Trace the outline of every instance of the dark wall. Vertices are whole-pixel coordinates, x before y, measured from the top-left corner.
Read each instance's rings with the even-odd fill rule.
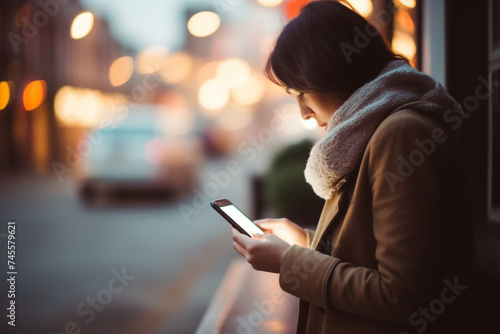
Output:
[[[456,1],[447,1],[446,10],[446,25],[447,33],[446,58],[447,88],[451,95],[463,106],[463,102],[466,97],[474,94],[476,88],[480,83],[477,77],[481,76],[487,80],[488,52],[487,45],[487,0],[469,2],[460,2],[459,6]],[[477,220],[483,222],[487,219],[486,214],[487,140],[487,122],[488,104],[487,100],[482,100],[479,106],[463,124],[460,129],[462,133],[462,145],[469,159],[473,173],[473,180],[476,187],[474,209]]]
[[[477,110],[472,110],[469,118],[465,119],[460,129],[461,133],[461,143],[465,153],[471,169],[474,188],[473,201],[475,220],[475,231],[478,268],[482,289],[480,294],[481,302],[486,305],[490,316],[497,318],[500,311],[499,301],[500,271],[500,225],[489,222],[487,214],[487,188],[488,176],[487,169],[488,147],[488,99],[479,102]],[[469,96],[474,96],[478,85],[482,84],[480,77],[488,81],[488,0],[470,1],[458,1],[446,0],[446,58],[447,88],[451,95],[463,106],[465,99]],[[485,93],[485,87],[480,91]]]

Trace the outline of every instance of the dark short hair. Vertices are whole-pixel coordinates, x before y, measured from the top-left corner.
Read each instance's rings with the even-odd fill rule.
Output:
[[[390,49],[377,29],[358,13],[338,1],[318,0],[309,3],[301,9],[300,14],[284,26],[266,63],[265,74],[270,80],[278,85],[292,88],[302,92],[318,93],[333,92],[340,92],[350,95],[361,86],[375,78],[389,61],[397,59],[407,59],[395,53]],[[360,44],[359,33],[366,35],[364,42]]]

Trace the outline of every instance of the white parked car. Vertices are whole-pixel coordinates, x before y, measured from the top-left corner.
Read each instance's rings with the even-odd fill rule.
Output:
[[[175,118],[169,117],[169,110],[153,105],[141,105],[129,110],[127,116],[120,123],[104,129],[94,129],[87,133],[82,140],[86,138],[92,138],[93,145],[86,155],[78,173],[79,188],[82,199],[88,201],[114,195],[133,195],[141,193],[178,196],[187,193],[196,185],[199,165],[202,152],[198,137],[191,134],[175,132]]]

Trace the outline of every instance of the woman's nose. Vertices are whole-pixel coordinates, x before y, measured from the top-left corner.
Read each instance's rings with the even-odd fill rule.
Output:
[[[314,113],[311,108],[299,104],[300,109],[301,113],[301,117],[305,120],[308,120],[314,116]]]

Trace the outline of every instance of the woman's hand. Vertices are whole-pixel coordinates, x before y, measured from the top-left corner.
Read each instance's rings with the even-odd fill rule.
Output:
[[[244,257],[252,266],[256,270],[279,273],[281,261],[285,252],[290,246],[289,244],[273,234],[257,235],[251,238],[237,231],[236,229],[232,228],[233,238],[233,248]]]
[[[307,235],[305,230],[296,224],[285,218],[278,219],[261,219],[254,222],[266,233],[270,233],[275,235],[282,239],[291,245],[297,245],[307,247]]]

